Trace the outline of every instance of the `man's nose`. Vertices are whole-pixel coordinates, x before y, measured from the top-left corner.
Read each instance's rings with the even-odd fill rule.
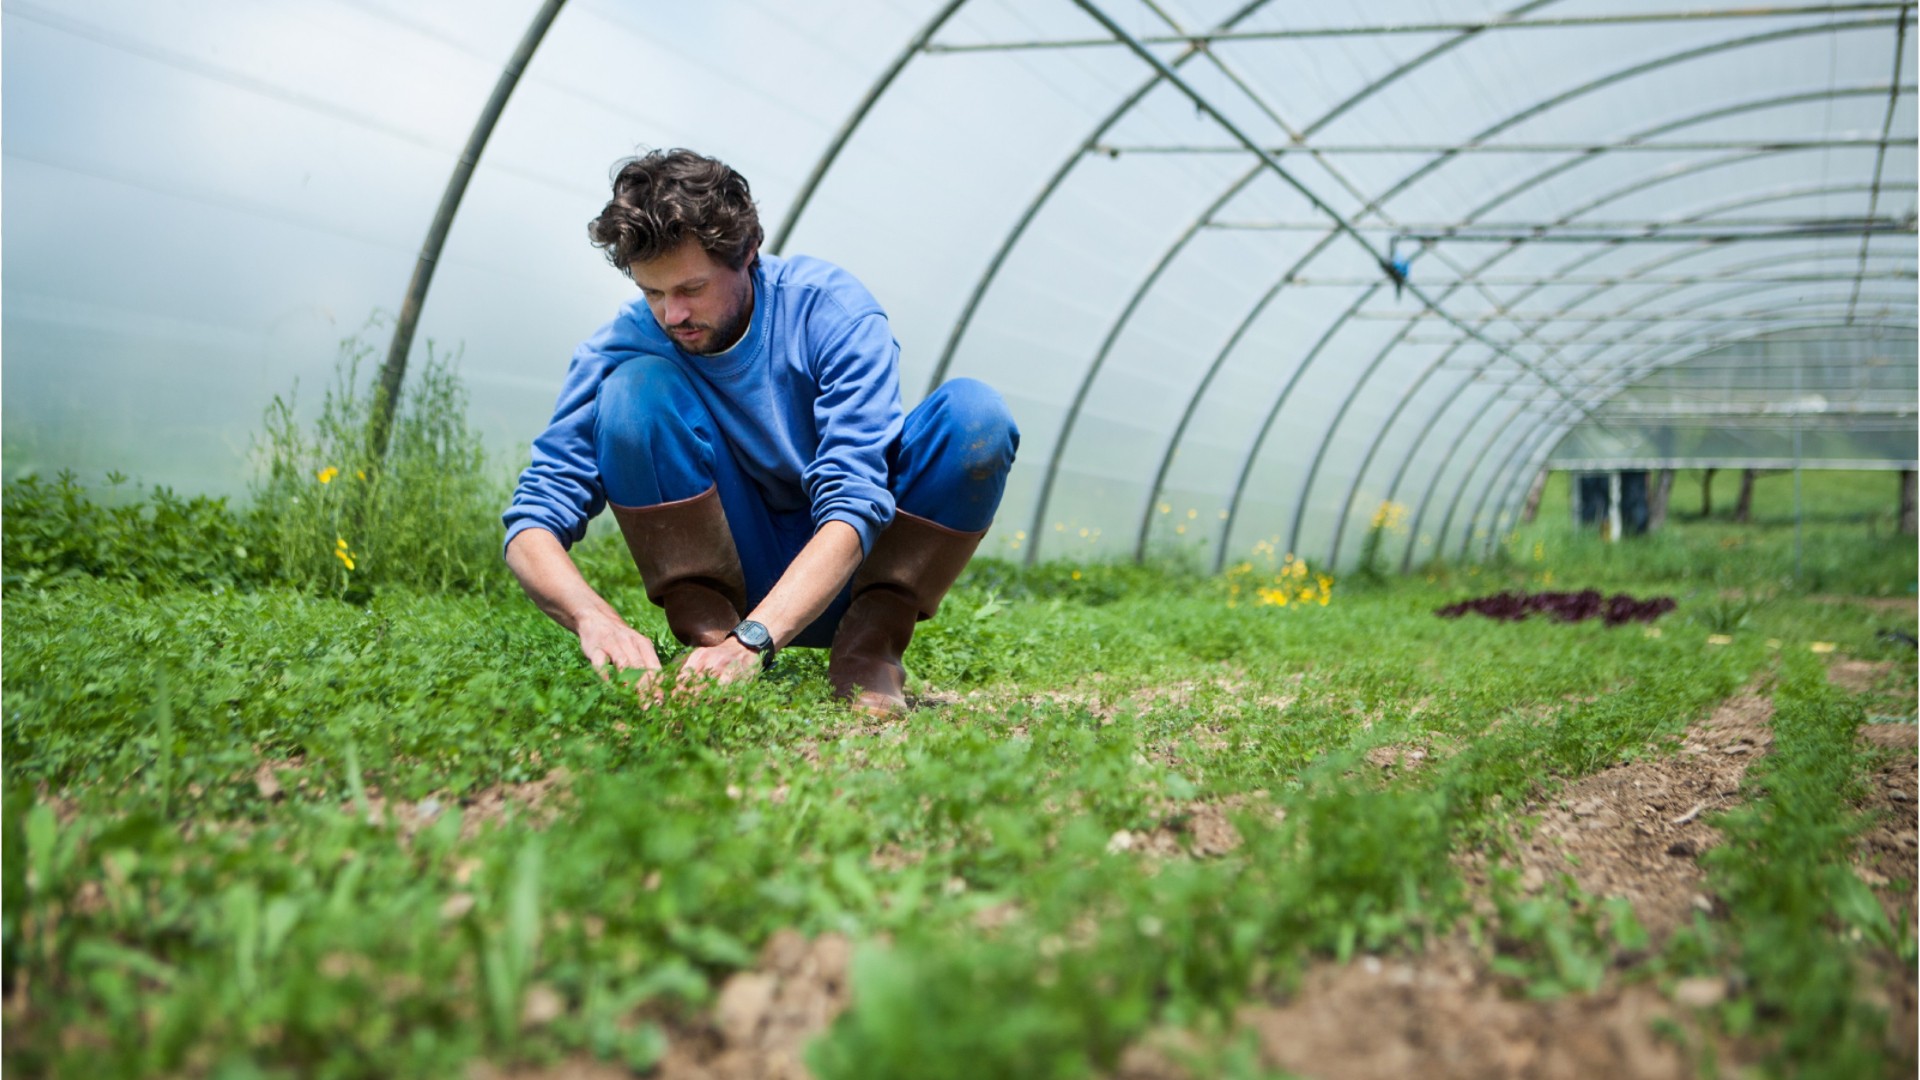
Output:
[[[668,326],[676,326],[689,321],[691,317],[690,307],[683,301],[676,302],[670,298],[665,305]]]

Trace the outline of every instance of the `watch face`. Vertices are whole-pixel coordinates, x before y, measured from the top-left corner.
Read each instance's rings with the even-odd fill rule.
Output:
[[[772,645],[771,633],[762,625],[750,619],[741,623],[731,632],[742,644],[757,652],[763,652]]]

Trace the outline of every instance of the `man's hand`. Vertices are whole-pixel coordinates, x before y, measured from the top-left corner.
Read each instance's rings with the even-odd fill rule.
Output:
[[[616,670],[637,670],[656,673],[662,666],[652,642],[616,617],[596,614],[579,620],[577,630],[583,653],[596,670],[604,672],[610,663]]]
[[[695,648],[682,663],[679,673],[679,683],[682,688],[696,690],[704,683],[723,684],[753,680],[761,671],[761,656],[731,636],[718,645]]]

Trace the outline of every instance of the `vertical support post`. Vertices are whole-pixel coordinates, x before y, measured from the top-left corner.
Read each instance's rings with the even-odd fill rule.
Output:
[[[1621,511],[1622,492],[1621,473],[1617,469],[1609,472],[1607,531],[1606,541],[1610,543],[1618,542],[1621,535],[1623,525]]]
[[[1804,360],[1797,359],[1794,364],[1794,411],[1792,423],[1793,463],[1794,527],[1794,579],[1797,584],[1803,580],[1803,531],[1804,519],[1802,495],[1802,423],[1800,412],[1803,406],[1802,395],[1802,384]],[[1904,10],[1901,23],[1904,29]]]
[[[1916,531],[1916,471],[1912,469],[1903,469],[1899,475],[1899,503],[1897,527],[1902,535],[1914,535]]]
[[[407,360],[421,310],[444,242],[479,158],[519,78],[566,0],[544,0],[501,74],[458,159],[428,231],[397,318],[394,334],[381,374],[379,392],[373,404],[368,433],[371,456],[377,460],[384,457],[406,369]]]

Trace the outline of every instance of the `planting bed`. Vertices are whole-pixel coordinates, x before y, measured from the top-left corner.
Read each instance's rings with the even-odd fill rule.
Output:
[[[615,1077],[1476,1076],[1911,1075],[1915,1032],[1914,653],[1884,630],[1914,630],[1911,544],[1897,540],[1797,588],[1752,550],[1782,541],[1759,526],[1735,563],[1705,524],[1694,559],[1636,579],[1619,554],[1546,532],[1535,557],[1382,584],[1315,584],[1326,603],[1235,603],[1234,581],[1128,567],[977,565],[910,653],[916,710],[893,722],[855,719],[825,697],[823,658],[797,649],[760,684],[649,710],[584,667],[573,644],[496,577],[445,591],[394,583],[343,599],[246,575],[44,574],[10,581],[5,608],[7,1075]],[[1434,619],[1435,608],[1498,590],[1534,590],[1549,573],[1560,586],[1676,598],[1656,625]],[[610,537],[584,548],[586,570],[650,634],[660,629]]]

